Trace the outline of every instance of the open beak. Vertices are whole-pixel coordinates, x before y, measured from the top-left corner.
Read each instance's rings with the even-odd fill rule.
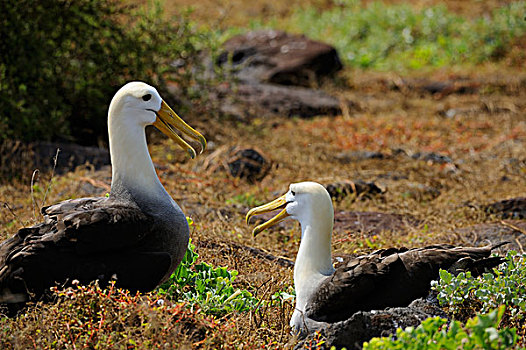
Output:
[[[258,207],[252,209],[248,212],[246,216],[246,220],[247,224],[252,216],[270,212],[275,210],[282,209],[278,214],[271,219],[255,227],[252,232],[254,237],[265,229],[277,224],[282,221],[289,216],[285,208],[287,204],[286,195],[284,195],[271,202]]]
[[[169,137],[187,151],[192,159],[196,157],[196,152],[192,146],[191,146],[174,131],[178,130],[189,137],[200,142],[201,146],[200,155],[206,147],[206,139],[198,132],[191,127],[185,122],[163,101],[162,101],[160,110],[156,112],[157,117],[153,125],[163,133]]]

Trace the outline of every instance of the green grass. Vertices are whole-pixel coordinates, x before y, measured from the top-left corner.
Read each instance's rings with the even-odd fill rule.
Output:
[[[285,23],[267,22],[263,26],[270,27],[278,26],[288,31],[303,33],[312,38],[330,43],[337,48],[345,64],[353,67],[370,68],[381,70],[403,70],[464,64],[468,63],[477,64],[488,61],[497,61],[505,56],[514,40],[526,34],[526,1],[518,1],[494,11],[490,17],[467,19],[451,12],[444,6],[436,6],[418,10],[406,4],[394,5],[387,5],[381,2],[375,2],[365,6],[356,0],[341,0],[338,5],[322,12],[316,7],[298,8]],[[255,23],[254,28],[262,26]]]

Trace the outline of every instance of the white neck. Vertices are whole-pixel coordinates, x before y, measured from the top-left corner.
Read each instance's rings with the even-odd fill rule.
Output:
[[[333,212],[316,211],[312,211],[310,215],[306,215],[299,220],[301,225],[302,235],[300,246],[295,263],[294,272],[294,277],[297,302],[296,308],[303,310],[304,304],[310,295],[316,288],[315,282],[319,280],[321,277],[331,275],[334,271],[331,255],[331,238],[333,227]]]
[[[125,190],[131,194],[149,196],[159,196],[161,198],[168,195],[158,178],[147,147],[145,131],[145,126],[131,123],[125,123],[118,119],[109,117],[109,141],[112,166],[112,195],[114,190],[119,191]]]

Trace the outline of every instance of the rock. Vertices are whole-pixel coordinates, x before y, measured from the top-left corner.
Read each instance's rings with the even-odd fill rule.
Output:
[[[228,162],[229,171],[232,176],[246,179],[248,182],[253,183],[261,181],[268,173],[271,167],[271,162],[266,159],[261,153],[254,149],[241,149],[233,153],[233,155]]]
[[[369,198],[375,195],[381,194],[386,191],[373,182],[366,182],[362,180],[353,181],[339,182],[329,184],[325,186],[330,195],[332,199],[337,201],[341,200],[351,194],[357,197],[365,197]]]
[[[510,243],[503,248],[507,249],[511,249],[522,252],[526,244],[526,221],[502,221],[498,223],[484,223],[456,229],[452,233],[459,236],[458,241],[463,241],[473,245],[485,245],[491,243],[493,244],[504,241],[509,241]]]
[[[330,45],[309,39],[304,36],[271,30],[263,30],[236,36],[228,40],[223,46],[224,50],[216,60],[216,64],[230,69],[233,79],[220,84],[209,91],[210,100],[217,105],[221,113],[243,122],[249,121],[254,118],[271,117],[294,117],[307,118],[319,115],[341,115],[343,107],[346,111],[358,106],[352,102],[332,96],[320,90],[308,88],[319,83],[322,78],[328,77],[343,67],[335,49]],[[176,87],[168,86],[172,93],[176,93]],[[210,68],[207,74],[214,76],[214,70]],[[212,68],[211,59],[204,64]]]
[[[357,161],[373,159],[386,159],[391,157],[383,153],[374,151],[345,151],[339,153],[335,155],[335,159],[339,161],[344,164],[354,162],[352,161]]]
[[[518,197],[504,200],[489,204],[484,206],[485,211],[490,214],[495,214],[499,216],[504,219],[526,219],[526,197]]]
[[[366,236],[378,235],[385,231],[400,232],[409,232],[422,225],[421,221],[409,215],[398,214],[394,213],[368,212],[344,211],[336,211],[334,215],[334,234],[347,236],[354,235],[368,235]],[[276,232],[280,230],[289,230],[293,228],[296,223],[291,220],[285,220],[269,228],[270,232]],[[256,217],[251,220],[251,225],[255,226],[269,220],[277,214],[275,213],[264,213]],[[245,215],[250,208],[246,207],[240,209],[237,215]],[[352,256],[338,254],[338,258],[348,259]]]
[[[242,121],[244,121],[254,118],[268,117],[273,116],[307,118],[319,115],[340,115],[342,111],[340,100],[322,91],[300,87],[284,86],[268,84],[245,84],[241,83],[233,86],[223,86],[219,88],[216,99],[221,101],[220,106],[221,111],[227,115],[233,116]],[[355,105],[348,101],[342,101],[351,108]]]
[[[336,211],[334,218],[334,234],[343,235],[347,236],[355,234],[362,234],[370,236],[380,234],[385,231],[390,231],[407,232],[421,225],[422,222],[408,215],[390,213],[372,212]],[[291,220],[285,220],[268,229],[272,232],[283,230],[291,230],[296,223]],[[251,220],[251,225],[255,226],[269,220],[277,214],[274,213],[264,213]],[[245,215],[250,208],[245,208],[239,211],[240,215]],[[350,258],[350,256],[338,254],[344,259]]]
[[[426,93],[432,94],[439,98],[452,94],[473,94],[478,92],[482,84],[477,81],[462,79],[456,79],[441,81],[436,81],[425,79],[402,79],[394,82],[394,88],[404,91],[409,91],[414,90]]]
[[[348,232],[368,234],[370,235],[379,234],[384,231],[407,231],[420,225],[420,221],[410,216],[398,214],[375,212],[361,212],[339,211],[335,213],[334,231],[343,233]]]
[[[410,157],[416,160],[421,160],[429,163],[440,164],[453,163],[453,161],[450,157],[432,152],[417,152],[413,154]]]
[[[48,168],[53,166],[53,158],[56,153],[57,148],[60,149],[57,164],[57,171],[60,172],[73,170],[78,166],[86,164],[90,164],[96,169],[100,169],[102,166],[110,164],[109,150],[96,147],[88,147],[75,144],[59,143],[38,142],[34,145],[37,150],[38,158],[37,164]]]
[[[379,179],[383,179],[395,181],[405,180],[409,179],[408,175],[404,174],[405,173],[398,172],[388,171],[390,172],[383,173],[378,175],[377,178]]]
[[[266,82],[285,85],[293,85],[310,86],[321,78],[332,74],[343,67],[335,48],[327,44],[309,39],[303,35],[290,34],[282,31],[270,30],[261,30],[235,36],[225,42],[223,46],[224,51],[218,57],[217,64],[221,66],[231,64],[236,76],[242,81],[261,82]]]
[[[268,174],[272,166],[270,158],[264,155],[262,151],[251,148],[231,147],[229,148],[224,146],[217,149],[204,159],[203,163],[200,167],[200,171],[214,172],[218,170],[228,171],[231,176],[244,179],[251,183],[259,182]]]
[[[437,317],[448,318],[444,311],[428,300],[418,299],[406,307],[388,308],[381,310],[375,310],[366,312],[362,311],[356,313],[347,320],[327,325],[321,332],[321,336],[325,341],[319,349],[329,349],[333,346],[340,348],[345,347],[349,350],[354,349],[362,349],[363,342],[368,341],[374,337],[390,336],[395,335],[397,328],[415,327],[419,325],[426,319],[432,317]],[[316,337],[315,333],[310,335],[296,345],[295,349],[302,349],[304,345],[309,344]]]
[[[18,176],[22,173],[29,172],[29,176],[34,169],[47,170],[54,168],[54,158],[59,148],[60,150],[55,169],[55,173],[63,173],[75,170],[75,168],[82,165],[89,164],[95,169],[99,169],[104,166],[110,164],[109,150],[96,147],[90,147],[69,143],[36,142],[30,143],[25,143],[6,140],[0,146],[0,154],[2,174],[7,177],[14,176]]]
[[[439,196],[440,196],[441,192],[438,188],[419,183],[410,182],[406,184],[406,191],[404,191],[402,195],[414,198],[419,201],[426,201],[433,200]]]

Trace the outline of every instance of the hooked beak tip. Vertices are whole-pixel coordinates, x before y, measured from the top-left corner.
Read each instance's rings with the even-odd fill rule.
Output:
[[[249,224],[250,220],[253,215],[254,209],[250,209],[248,213],[246,215],[245,220],[247,225]]]
[[[200,154],[202,154],[205,150],[207,146],[207,142],[204,136],[200,135],[199,137],[199,141],[201,145],[201,149],[199,153]]]

